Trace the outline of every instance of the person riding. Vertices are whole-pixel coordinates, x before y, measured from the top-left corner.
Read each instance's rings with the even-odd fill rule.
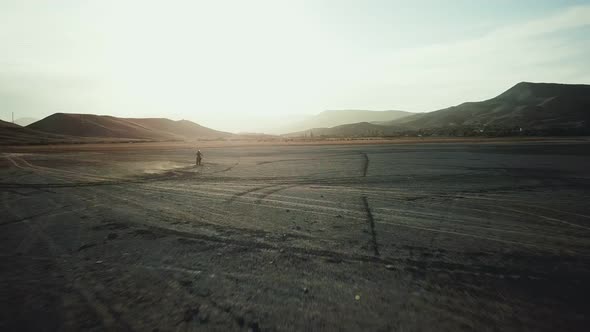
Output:
[[[200,150],[197,150],[196,157],[196,165],[201,165],[203,155]]]

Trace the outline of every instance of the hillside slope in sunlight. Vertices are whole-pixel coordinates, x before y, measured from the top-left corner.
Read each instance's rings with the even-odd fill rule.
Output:
[[[414,114],[390,121],[370,123],[362,122],[325,128],[310,128],[284,135],[288,137],[318,136],[339,137],[373,136],[420,135],[451,136],[492,135],[513,135],[517,134],[538,135],[590,135],[590,85],[574,85],[566,84],[521,82],[498,96],[488,100],[477,102],[468,102],[455,106],[427,113]]]
[[[56,143],[69,142],[75,139],[75,138],[62,135],[42,132],[0,120],[0,145],[17,144],[33,144]]]
[[[477,102],[468,102],[455,106],[428,113],[420,114],[389,122],[388,125],[401,125],[410,129],[418,129],[451,126],[488,126],[534,128],[571,128],[588,127],[590,120],[590,85],[572,85],[566,84],[521,82],[498,96],[488,100]]]
[[[119,118],[111,116],[88,114],[75,114],[57,113],[47,117],[28,126],[27,128],[55,134],[84,137],[122,138],[131,139],[166,140],[181,140],[203,138],[208,139],[230,137],[231,133],[223,132],[204,127],[190,121],[185,120],[175,121],[163,118],[147,118],[143,119],[137,118]]]

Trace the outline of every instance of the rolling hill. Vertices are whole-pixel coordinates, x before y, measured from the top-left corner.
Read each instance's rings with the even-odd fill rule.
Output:
[[[520,127],[530,129],[575,128],[589,127],[590,123],[590,85],[573,85],[546,83],[536,83],[522,82],[496,97],[485,101],[464,103],[460,105],[428,113],[420,114],[387,123],[387,125],[402,125],[409,129],[419,129],[455,126],[463,126],[476,127],[481,126],[508,127]]]
[[[110,116],[87,114],[75,114],[57,113],[47,117],[28,126],[26,128],[55,134],[83,137],[121,138],[128,139],[157,140],[187,140],[201,138],[209,139],[230,137],[234,134],[218,131],[204,127],[190,121],[185,120],[175,121],[163,118],[119,118]]]
[[[126,118],[125,120],[156,132],[170,134],[179,138],[180,139],[214,138],[220,138],[233,136],[233,134],[219,131],[208,128],[187,120],[180,120],[176,121],[164,118]]]
[[[408,115],[391,121],[372,123],[362,122],[326,128],[315,128],[283,135],[287,137],[310,136],[311,132],[316,136],[352,137],[357,136],[392,136],[404,134],[415,135],[419,134],[434,135],[469,135],[492,134],[505,135],[516,134],[543,135],[577,134],[584,135],[590,134],[590,85],[570,85],[566,84],[521,82],[494,98],[478,102],[469,102],[432,112]]]
[[[18,125],[13,123],[1,120],[0,121],[0,128],[17,128],[22,127]]]
[[[27,128],[11,123],[0,120],[0,145],[25,144],[36,144],[59,143],[72,142],[75,138],[66,136],[42,132]]]

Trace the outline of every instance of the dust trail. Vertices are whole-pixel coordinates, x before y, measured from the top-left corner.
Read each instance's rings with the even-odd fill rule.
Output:
[[[376,238],[375,225],[373,216],[371,210],[369,206],[368,201],[366,196],[362,196],[363,204],[364,204],[364,208],[367,214],[367,219],[369,223],[371,235],[371,242],[373,247],[373,251],[375,256],[379,256],[378,244]]]
[[[369,163],[369,159],[366,153],[363,152],[362,154],[364,159],[363,168],[363,173],[362,177],[366,177],[368,170]]]

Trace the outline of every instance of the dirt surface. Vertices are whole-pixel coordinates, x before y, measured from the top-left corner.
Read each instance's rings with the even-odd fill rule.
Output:
[[[0,331],[77,331],[259,330],[486,331],[585,331],[590,321],[587,299],[590,294],[590,210],[587,205],[590,186],[590,143],[526,142],[493,144],[456,143],[433,144],[213,147],[204,150],[204,166],[194,167],[194,152],[187,146],[101,149],[5,150],[0,159],[0,299]]]

